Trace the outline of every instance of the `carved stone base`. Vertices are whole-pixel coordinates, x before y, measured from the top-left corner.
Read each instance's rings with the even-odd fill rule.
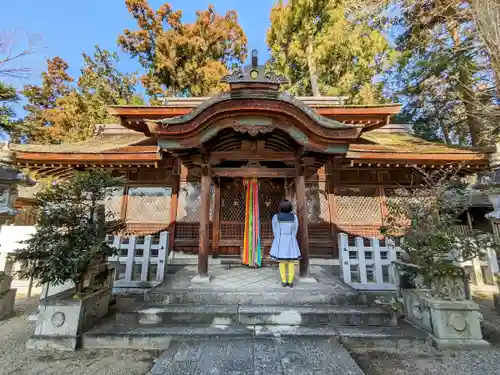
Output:
[[[499,314],[500,312],[500,294],[495,294],[493,297],[493,298],[495,309]]]
[[[210,283],[211,279],[211,276],[209,275],[204,276],[200,275],[197,275],[191,279],[191,282],[197,284],[203,284]]]
[[[62,350],[73,350],[78,349],[82,333],[91,328],[97,321],[105,316],[108,312],[112,294],[112,288],[105,288],[85,296],[81,300],[72,298],[73,292],[72,290],[48,297],[40,301],[39,312],[34,334],[27,343],[27,348]]]
[[[4,274],[0,274],[0,295],[10,290],[11,288],[12,278],[10,275]]]
[[[482,316],[479,311],[479,306],[472,301],[466,300],[461,300],[455,301],[439,299],[425,294],[425,291],[413,290],[404,290],[403,293],[405,312],[408,320],[412,323],[428,332],[436,345],[442,349],[456,349],[473,347],[473,348],[489,346],[483,339],[480,324],[482,320]]]
[[[0,320],[7,317],[12,313],[15,301],[16,291],[18,290],[14,289],[10,289],[4,293],[0,293]]]
[[[309,284],[313,284],[318,283],[317,279],[316,279],[312,277],[309,276],[305,277],[299,277],[299,281],[300,283]]]

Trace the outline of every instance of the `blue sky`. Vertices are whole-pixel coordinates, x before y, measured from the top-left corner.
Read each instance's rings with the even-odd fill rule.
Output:
[[[116,40],[126,27],[133,30],[137,28],[134,20],[127,11],[124,0],[87,0],[83,1],[71,0],[0,0],[3,2],[0,17],[0,31],[10,32],[16,30],[19,41],[19,48],[25,44],[29,35],[35,35],[40,38],[37,54],[22,60],[23,66],[32,68],[30,79],[8,81],[19,88],[26,83],[40,83],[40,75],[46,68],[45,60],[58,55],[69,63],[71,76],[78,76],[82,61],[82,51],[92,52],[96,43],[103,48],[119,52]],[[219,13],[224,13],[230,9],[238,11],[240,23],[248,37],[250,50],[254,48],[258,49],[261,62],[268,58],[265,36],[269,21],[269,12],[275,0],[171,0],[167,1],[175,9],[181,9],[184,13],[183,21],[188,22],[194,20],[196,9],[206,9],[209,4],[213,4]],[[139,66],[136,60],[130,59],[127,55],[121,54],[120,71],[137,71]],[[155,10],[165,2],[161,0],[149,0],[150,4]]]

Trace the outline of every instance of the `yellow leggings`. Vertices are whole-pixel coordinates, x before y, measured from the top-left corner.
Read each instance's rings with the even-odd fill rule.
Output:
[[[279,264],[280,274],[282,283],[293,283],[294,278],[295,274],[295,265],[296,261],[280,261]]]

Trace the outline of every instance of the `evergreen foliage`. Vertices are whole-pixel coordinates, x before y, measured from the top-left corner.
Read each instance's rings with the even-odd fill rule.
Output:
[[[20,263],[19,277],[27,279],[32,277],[40,284],[50,283],[56,285],[71,281],[75,284],[76,295],[80,296],[85,290],[85,280],[92,265],[115,254],[117,250],[106,243],[106,235],[114,233],[123,229],[124,225],[123,221],[110,220],[104,209],[104,201],[121,184],[121,180],[112,176],[107,172],[100,170],[76,173],[72,178],[49,185],[35,196],[35,207],[38,213],[35,234],[25,242],[25,247],[16,251],[13,256],[15,261]],[[106,268],[101,276],[106,276],[107,272]]]

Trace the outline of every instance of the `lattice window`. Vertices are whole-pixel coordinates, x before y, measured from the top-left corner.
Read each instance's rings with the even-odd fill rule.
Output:
[[[335,188],[335,199],[338,221],[345,223],[380,223],[382,219],[380,201],[377,188]]]
[[[322,222],[324,223],[309,223],[308,226],[308,236],[309,240],[320,241],[331,241],[332,237],[330,223],[326,222]]]
[[[128,196],[126,216],[126,220],[129,222],[155,222],[170,223],[171,191],[171,187],[130,187],[128,190]]]
[[[201,197],[201,182],[181,182],[179,187],[177,217],[177,221],[188,222],[200,222]],[[212,184],[211,189],[210,216],[210,220],[213,218],[214,200],[214,188]]]
[[[176,224],[175,233],[175,240],[189,240],[198,241],[199,237],[199,233],[200,227],[199,223],[181,222]],[[209,241],[213,240],[212,239],[213,229],[213,223],[209,223]]]
[[[221,239],[225,239],[229,240],[234,239],[243,239],[244,237],[244,224],[245,223],[242,222],[238,223],[221,223],[220,231],[221,235]]]
[[[121,209],[123,200],[124,188],[108,188],[106,192],[106,196],[104,202],[105,209],[106,213],[108,219],[113,220],[120,219],[121,213]]]
[[[285,196],[285,191],[283,183],[276,182],[271,180],[263,180],[259,182],[259,199],[260,215],[261,223],[272,221],[272,217],[279,211],[279,204]]]
[[[246,209],[245,195],[246,189],[241,181],[236,179],[232,181],[224,183],[221,187],[221,221],[229,221],[244,222],[245,216],[245,207]]]
[[[308,220],[316,222],[330,222],[330,217],[328,199],[327,185],[326,182],[307,182],[306,185],[306,203],[308,214]]]

